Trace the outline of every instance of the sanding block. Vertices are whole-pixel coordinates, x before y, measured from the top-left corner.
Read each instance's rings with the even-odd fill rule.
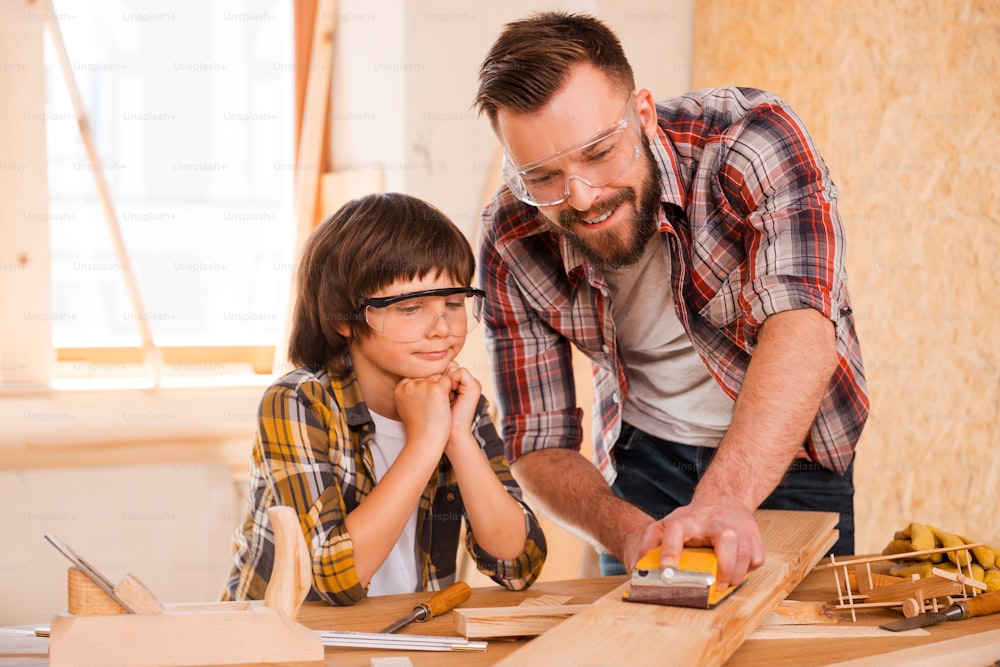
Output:
[[[632,570],[629,588],[624,593],[622,598],[626,601],[706,609],[713,608],[737,589],[739,585],[720,590],[715,586],[718,570],[718,564],[713,548],[684,548],[678,566],[673,568],[660,568],[660,549],[656,548],[645,555]]]

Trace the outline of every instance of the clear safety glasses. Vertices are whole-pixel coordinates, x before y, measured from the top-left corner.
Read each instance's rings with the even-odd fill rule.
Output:
[[[526,203],[536,206],[549,206],[562,203],[568,198],[570,179],[576,179],[592,187],[602,187],[620,177],[632,167],[641,151],[642,128],[631,94],[621,119],[608,129],[582,143],[536,161],[519,166],[514,165],[508,152],[504,153],[502,168],[503,177],[513,194]]]
[[[452,335],[463,336],[473,329],[481,319],[485,294],[482,290],[463,287],[456,287],[407,293],[389,297],[361,297],[358,301],[359,307],[363,310],[367,324],[386,338],[399,342],[416,342],[428,335],[437,324],[439,319],[444,318]]]

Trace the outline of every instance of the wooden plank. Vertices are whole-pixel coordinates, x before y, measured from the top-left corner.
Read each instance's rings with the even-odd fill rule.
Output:
[[[297,224],[296,245],[297,252],[315,224],[321,175],[325,170],[322,161],[325,141],[332,83],[333,55],[337,5],[335,0],[319,0],[316,9],[302,119],[295,181],[296,193],[295,199]]]
[[[0,4],[0,158],[0,304],[0,379],[5,383],[45,384],[50,380],[54,362],[52,351],[52,323],[55,317],[71,317],[71,313],[52,313],[45,115],[45,76],[43,52],[43,21],[37,19],[42,12],[31,0],[3,0]]]
[[[478,608],[454,608],[455,628],[458,633],[469,639],[508,637],[527,637],[540,635],[577,613],[591,607],[585,604],[577,605],[558,604],[554,605],[530,605]]]
[[[625,602],[621,598],[629,583],[622,584],[584,610],[513,653],[498,664],[505,665],[597,664],[664,665],[664,652],[649,647],[668,647],[670,660],[674,664],[720,665],[727,659],[819,561],[836,540],[837,514],[770,510],[759,510],[756,515],[767,553],[764,565],[752,573],[740,588],[715,609],[704,610]]]
[[[295,179],[295,206],[296,226],[293,257],[296,264],[300,259],[303,244],[317,222],[321,176],[325,169],[323,160],[331,92],[337,5],[336,0],[318,0],[315,11],[315,16],[297,155]],[[288,372],[287,360],[288,338],[295,303],[296,281],[293,273],[290,287],[289,302],[284,314],[284,322],[279,328],[282,334],[275,348],[273,371],[280,374]]]
[[[880,654],[873,656],[834,663],[827,667],[883,667],[888,664],[897,667],[923,667],[929,665],[940,667],[948,666],[991,665],[1000,657],[1000,629],[980,633]],[[910,635],[912,631],[898,634]]]

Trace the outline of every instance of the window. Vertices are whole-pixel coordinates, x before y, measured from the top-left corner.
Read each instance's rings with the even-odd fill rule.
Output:
[[[164,348],[165,374],[218,374],[234,362],[251,363],[258,371],[271,366],[267,352],[284,332],[284,313],[289,293],[294,235],[292,201],[294,170],[294,85],[292,4],[282,0],[136,2],[100,0],[85,3],[55,0],[56,14],[84,106],[142,301],[143,311],[137,312],[128,296],[123,268],[115,250],[59,62],[50,43],[46,47],[46,124],[49,167],[53,342],[59,353],[59,376],[81,377],[143,373],[130,365],[141,359],[139,320],[148,322],[157,345]]]

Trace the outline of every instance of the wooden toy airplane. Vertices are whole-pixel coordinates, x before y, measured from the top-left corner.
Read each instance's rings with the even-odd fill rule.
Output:
[[[955,573],[932,565],[926,577],[915,574],[904,577],[873,571],[872,564],[886,564],[890,561],[906,560],[937,553],[944,554],[967,550],[982,545],[977,543],[965,545],[858,558],[838,562],[834,556],[830,557],[830,563],[818,566],[816,570],[834,568],[838,598],[825,606],[831,611],[851,611],[852,620],[857,621],[856,611],[871,608],[900,608],[907,619],[928,611],[935,612],[950,606],[955,599],[971,597],[986,589],[986,585],[974,578],[968,558],[955,558],[955,562],[966,563],[964,572],[960,566]]]

